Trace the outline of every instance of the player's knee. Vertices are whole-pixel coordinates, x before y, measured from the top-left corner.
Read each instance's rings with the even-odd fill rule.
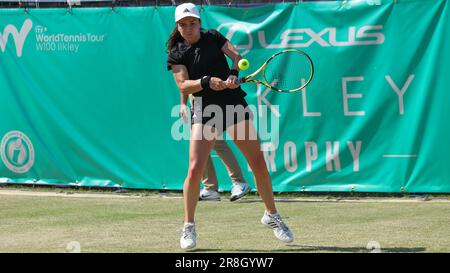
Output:
[[[200,180],[203,174],[203,169],[200,164],[193,162],[190,166],[188,171],[188,175],[190,178],[190,180]]]

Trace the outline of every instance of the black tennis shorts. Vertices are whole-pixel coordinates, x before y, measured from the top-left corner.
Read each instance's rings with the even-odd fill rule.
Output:
[[[222,134],[227,128],[244,120],[253,120],[253,115],[244,97],[240,96],[233,96],[232,98],[225,100],[217,101],[219,100],[212,100],[201,97],[194,97],[192,102],[191,111],[191,120],[192,124],[200,123],[204,125],[209,125],[217,129]]]

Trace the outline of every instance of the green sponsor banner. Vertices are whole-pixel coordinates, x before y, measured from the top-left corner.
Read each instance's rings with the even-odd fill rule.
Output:
[[[449,124],[450,14],[449,0],[309,2],[295,4],[280,4],[249,8],[206,6],[201,10],[203,28],[218,30],[235,44],[243,56],[251,61],[249,72],[260,66],[270,55],[287,48],[296,48],[307,52],[314,62],[316,72],[313,80],[303,93],[283,94],[269,91],[265,87],[249,84],[243,86],[255,115],[255,124],[260,131],[267,163],[276,191],[450,192],[450,128]],[[178,116],[179,93],[171,73],[166,70],[165,43],[174,26],[174,7],[123,7],[114,8],[34,9],[0,9],[0,135],[1,145],[0,182],[58,184],[88,186],[120,186],[130,188],[163,189],[181,189],[188,169],[189,125],[183,125]],[[231,185],[223,164],[213,151],[213,160],[218,172],[221,190],[229,190]],[[230,142],[248,182],[255,188],[252,174],[238,149]],[[278,67],[280,73],[295,74],[295,67]]]

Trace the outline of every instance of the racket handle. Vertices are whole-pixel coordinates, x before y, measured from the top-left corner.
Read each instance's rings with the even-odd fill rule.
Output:
[[[240,84],[245,82],[245,78],[240,78],[237,80],[237,84]],[[228,84],[229,82],[228,78],[225,82],[225,84]]]

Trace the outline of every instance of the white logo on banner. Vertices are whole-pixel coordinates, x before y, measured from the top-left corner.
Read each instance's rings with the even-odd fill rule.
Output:
[[[35,47],[37,51],[46,52],[59,52],[78,53],[84,44],[96,44],[103,43],[106,39],[106,34],[102,34],[86,32],[77,32],[76,34],[66,33],[61,33],[49,31],[48,27],[41,25],[37,25],[34,27],[35,33]],[[15,25],[10,24],[6,25],[2,32],[0,32],[0,47],[3,53],[5,52],[8,42],[12,36],[15,45],[17,57],[21,57],[22,55],[24,44],[33,26],[32,20],[26,18],[19,32]],[[76,5],[77,1],[71,1]]]
[[[251,34],[251,30],[246,24],[240,23],[225,23],[220,25],[216,30],[220,32],[222,30],[226,38],[233,42],[237,50],[239,50],[242,56],[246,55],[250,50],[253,46],[253,38]],[[225,34],[225,30],[229,29]],[[236,38],[232,41],[233,37]]]
[[[34,162],[34,148],[29,138],[23,132],[17,131],[11,131],[4,136],[1,142],[0,151],[1,149],[1,157],[3,162],[8,169],[16,173],[25,173],[33,166]]]
[[[35,26],[36,44],[36,50],[43,52],[58,52],[79,53],[81,49],[82,45],[89,44],[94,44],[103,43],[106,38],[106,34],[82,33],[73,34],[63,33],[57,33],[49,31],[48,27],[41,25]]]
[[[279,37],[273,37],[267,38],[266,30],[257,31],[257,41],[262,48],[273,49],[296,48],[310,47],[313,43],[323,47],[340,47],[383,44],[385,41],[385,36],[382,30],[384,25],[368,25],[360,27],[351,26],[345,29],[339,29],[331,27],[322,29],[317,31],[310,28],[294,28],[284,30]],[[252,49],[254,42],[250,27],[241,22],[237,23],[225,23],[220,25],[217,30],[224,34],[226,38],[236,45],[236,48],[241,51],[241,55],[245,55]],[[253,26],[252,29],[258,29],[258,26]],[[267,42],[268,40],[274,42]]]
[[[16,53],[17,57],[21,57],[22,56],[22,52],[23,46],[28,35],[33,25],[31,20],[30,19],[26,19],[23,24],[19,32],[17,29],[14,25],[10,24],[6,26],[3,30],[3,34],[1,31],[0,34],[0,47],[3,53],[4,51],[5,53],[6,46],[8,42],[10,35],[13,38],[16,49]]]

